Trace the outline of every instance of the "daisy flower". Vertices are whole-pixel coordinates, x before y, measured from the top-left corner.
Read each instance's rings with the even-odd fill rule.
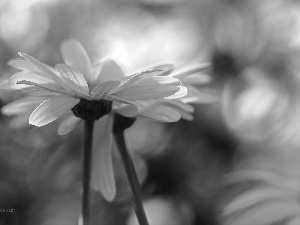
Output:
[[[81,120],[96,120],[94,131],[93,157],[92,182],[92,187],[100,191],[106,199],[110,201],[114,198],[116,191],[111,156],[113,116],[113,112],[126,117],[141,117],[168,122],[173,122],[179,119],[173,108],[167,111],[144,108],[139,102],[157,99],[163,99],[171,96],[175,97],[186,95],[186,89],[182,87],[179,79],[169,76],[161,76],[164,71],[162,66],[140,72],[130,76],[126,76],[123,69],[113,60],[106,60],[93,64],[84,48],[78,41],[68,40],[62,44],[61,51],[65,64],[58,64],[52,67],[41,62],[31,56],[24,53],[18,53],[23,58],[11,60],[8,64],[19,70],[1,85],[14,89],[21,89],[26,96],[3,107],[1,112],[7,115],[18,115],[15,124],[21,124],[27,119],[31,125],[39,127],[49,124],[59,118],[64,117],[58,128],[58,133],[63,136],[75,128]],[[155,111],[161,111],[158,117]]]

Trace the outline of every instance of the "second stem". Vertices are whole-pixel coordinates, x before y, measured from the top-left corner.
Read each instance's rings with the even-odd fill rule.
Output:
[[[114,132],[114,137],[116,141],[125,169],[130,186],[133,193],[134,199],[134,206],[137,217],[138,220],[140,225],[149,225],[142,202],[142,194],[138,180],[138,179],[134,166],[132,158],[126,146],[124,135],[124,132]]]

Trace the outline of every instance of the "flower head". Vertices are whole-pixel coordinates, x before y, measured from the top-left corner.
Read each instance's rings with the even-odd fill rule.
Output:
[[[83,46],[75,40],[69,40],[62,44],[61,51],[65,64],[58,64],[53,68],[24,53],[19,53],[22,59],[9,60],[9,64],[20,71],[11,76],[2,86],[7,85],[13,89],[22,89],[25,95],[23,99],[10,103],[2,108],[2,112],[7,115],[18,115],[19,123],[27,118],[30,124],[40,127],[50,123],[61,117],[65,117],[58,128],[58,133],[62,135],[70,132],[82,120],[97,120],[94,134],[102,138],[94,137],[93,150],[94,169],[97,173],[92,174],[92,185],[95,189],[100,190],[107,200],[112,200],[116,191],[111,158],[112,137],[111,133],[113,122],[112,112],[128,117],[139,116],[138,110],[144,108],[140,101],[157,100],[172,96],[182,96],[186,95],[186,89],[182,87],[179,79],[169,76],[160,76],[165,72],[161,66],[143,71],[126,77],[123,70],[114,60],[107,60],[93,64]],[[159,112],[164,115],[158,118],[155,113],[145,107],[143,117],[168,122],[173,122],[181,118],[165,112]]]

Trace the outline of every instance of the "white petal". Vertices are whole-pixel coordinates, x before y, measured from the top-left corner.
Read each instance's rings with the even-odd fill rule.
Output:
[[[199,89],[189,86],[188,87],[188,94],[179,100],[185,103],[210,103],[218,101],[218,96],[216,92],[211,89],[205,88],[199,88]]]
[[[182,109],[182,110],[192,113],[195,111],[193,106],[187,103],[184,103],[179,100],[173,99],[175,100],[162,100],[165,104],[171,106]]]
[[[176,111],[177,111],[181,114],[181,118],[188,121],[192,121],[194,118],[194,116],[190,113],[179,108],[177,108]]]
[[[79,71],[72,67],[64,64],[57,64],[55,67],[59,72],[62,77],[65,78],[65,83],[68,87],[70,89],[76,92],[76,93],[87,94],[89,93],[89,90],[87,82],[84,77]]]
[[[30,81],[24,80],[20,81],[18,81],[17,84],[22,84],[30,86],[34,86],[53,93],[58,93],[64,95],[75,96],[73,92],[70,92],[65,90],[61,90],[55,89],[48,87],[45,85],[41,85]]]
[[[41,74],[29,72],[25,72],[21,71],[23,72],[18,72],[14,74],[8,78],[10,85],[11,88],[17,89],[28,88],[28,85],[19,85],[21,84],[16,85],[17,83],[18,82],[24,80],[30,81],[35,83],[44,85],[48,87],[53,88],[59,89],[62,87],[58,85],[53,81],[53,80]]]
[[[81,121],[81,119],[73,115],[71,115],[66,118],[66,119],[61,122],[58,128],[58,131],[57,131],[59,135],[65,135],[72,131]]]
[[[135,102],[123,99],[112,95],[108,95],[108,96],[102,98],[105,100],[116,102],[120,103],[129,104],[135,105]]]
[[[119,85],[119,81],[107,81],[109,82],[105,82],[98,85],[92,90],[91,95],[96,98],[99,99],[101,99],[107,95],[113,89]]]
[[[180,89],[174,94],[170,96],[164,98],[167,99],[176,99],[181,98],[187,95],[188,91],[186,87],[182,86],[179,86]]]
[[[8,65],[20,70],[34,72],[41,72],[38,68],[28,61],[21,59],[13,59],[7,62]]]
[[[116,187],[114,174],[112,162],[112,157],[111,153],[112,149],[112,136],[113,116],[106,115],[95,123],[95,126],[93,138],[93,150],[92,165],[91,184],[92,188],[96,190],[101,192],[104,198],[108,201],[112,201],[116,194]]]
[[[149,119],[161,122],[174,122],[178,121],[181,117],[181,114],[173,108],[166,106],[163,104],[159,102],[155,102],[154,104],[145,105],[144,107],[139,107],[137,117],[140,117]]]
[[[43,97],[47,99],[54,97],[60,96],[62,94],[55,92],[46,91],[42,88],[39,88],[35,89],[30,89],[26,90],[26,95],[31,98],[38,98]]]
[[[157,64],[159,65],[148,66],[146,68],[138,70],[140,71],[130,76],[144,75],[145,77],[148,76],[165,76],[170,74],[174,69],[174,65],[172,64]]]
[[[97,80],[98,80],[98,83],[101,83],[109,81],[119,81],[123,79],[125,75],[124,74],[123,70],[115,61],[111,60],[105,60],[102,64],[102,69]]]
[[[27,98],[29,99],[24,99],[12,102],[6,105],[1,108],[1,112],[5,115],[8,115],[23,114],[27,112],[31,112],[39,105],[47,99],[43,98],[37,99]],[[27,122],[28,124],[28,121]]]
[[[184,68],[180,71],[176,72],[171,76],[175,77],[179,79],[182,79],[186,77],[196,73],[202,71],[211,67],[213,65],[210,63],[201,63],[201,64],[189,67],[190,68]]]
[[[114,108],[114,112],[115,112],[122,115],[122,116],[129,117],[133,117],[137,115],[138,107],[134,105],[127,105],[123,104],[123,105],[115,109]]]
[[[169,107],[175,110],[179,113],[181,114],[181,118],[189,121],[193,120],[194,117],[193,117],[192,113],[195,111],[193,106],[187,103],[184,103],[179,100],[160,100],[155,102],[158,104],[161,104],[165,106]]]
[[[194,86],[206,84],[210,82],[211,81],[211,77],[207,74],[193,74],[195,75],[191,75],[186,77],[181,80],[184,86],[185,85],[189,85]]]
[[[127,86],[123,88],[119,86],[118,90],[112,90],[111,94],[115,95],[115,96],[129,100],[141,100],[154,99],[166,97],[176,93],[180,88],[178,87],[182,84],[181,83],[178,79],[170,77],[164,76],[156,76],[152,77],[149,77],[141,79],[134,83],[133,85]]]
[[[175,68],[173,64],[159,64],[161,65],[157,65],[151,68],[154,70],[161,70],[155,73],[151,73],[151,75],[156,76],[165,76],[170,74]]]
[[[56,74],[55,70],[50,69],[50,67],[36,59],[31,56],[24,53],[19,53],[19,55],[23,57],[26,60],[31,63],[37,68],[44,74],[61,86],[64,87],[66,86],[64,84],[60,77]]]
[[[78,104],[80,100],[67,96],[62,95],[62,96],[55,97],[47,100],[40,104],[32,113],[29,119],[29,123],[36,126],[40,127],[45,125],[57,119],[62,116],[70,110],[77,104]]]
[[[164,102],[166,106],[168,106],[174,109],[181,114],[181,118],[190,121],[194,119],[192,118],[194,118],[192,114],[194,111],[194,110],[193,106],[187,103],[184,103],[178,100],[165,100]]]
[[[92,67],[91,61],[88,54],[85,49],[81,44],[81,43],[76,40],[68,40],[64,42],[63,42],[61,46],[61,53],[63,57],[65,63],[79,70],[84,76],[87,81],[90,82],[95,79],[94,76],[93,65]]]
[[[48,76],[34,64],[34,61],[36,61],[40,63],[45,67],[55,74],[58,75],[57,71],[52,67],[46,64],[40,62],[34,58],[30,56],[23,53],[20,53],[18,54],[24,58],[24,55],[26,55],[26,57],[30,57],[26,60],[22,59],[13,59],[9,61],[8,60],[8,65],[9,65],[17,69],[21,70],[25,72],[32,72],[41,74],[44,76]]]
[[[122,89],[122,90],[128,88],[135,83],[141,79],[142,79],[144,74],[136,74],[129,76],[124,79],[123,80],[120,85],[116,88],[114,89],[113,93],[115,93]]]
[[[159,68],[167,65],[161,65],[161,66],[158,66],[158,68],[147,69],[132,75],[125,77],[121,83],[117,90],[125,89],[126,88],[132,85],[138,81],[144,78],[154,76],[161,76],[165,74],[166,72],[167,71],[162,71],[164,70]],[[169,67],[169,63],[168,65]],[[171,68],[167,68],[169,69]]]

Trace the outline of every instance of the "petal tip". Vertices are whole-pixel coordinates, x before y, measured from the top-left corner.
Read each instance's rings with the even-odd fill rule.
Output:
[[[29,124],[35,126],[39,127],[43,126],[38,123],[37,122],[37,121],[30,118],[29,119]]]
[[[67,134],[68,133],[63,132],[60,128],[58,128],[57,133],[59,136],[63,136]]]
[[[25,53],[19,52],[18,51],[18,55],[22,57],[24,57]]]
[[[108,194],[109,193],[103,194],[102,192],[102,194],[106,201],[111,202],[115,199],[116,195],[116,191],[112,191],[112,192]]]

